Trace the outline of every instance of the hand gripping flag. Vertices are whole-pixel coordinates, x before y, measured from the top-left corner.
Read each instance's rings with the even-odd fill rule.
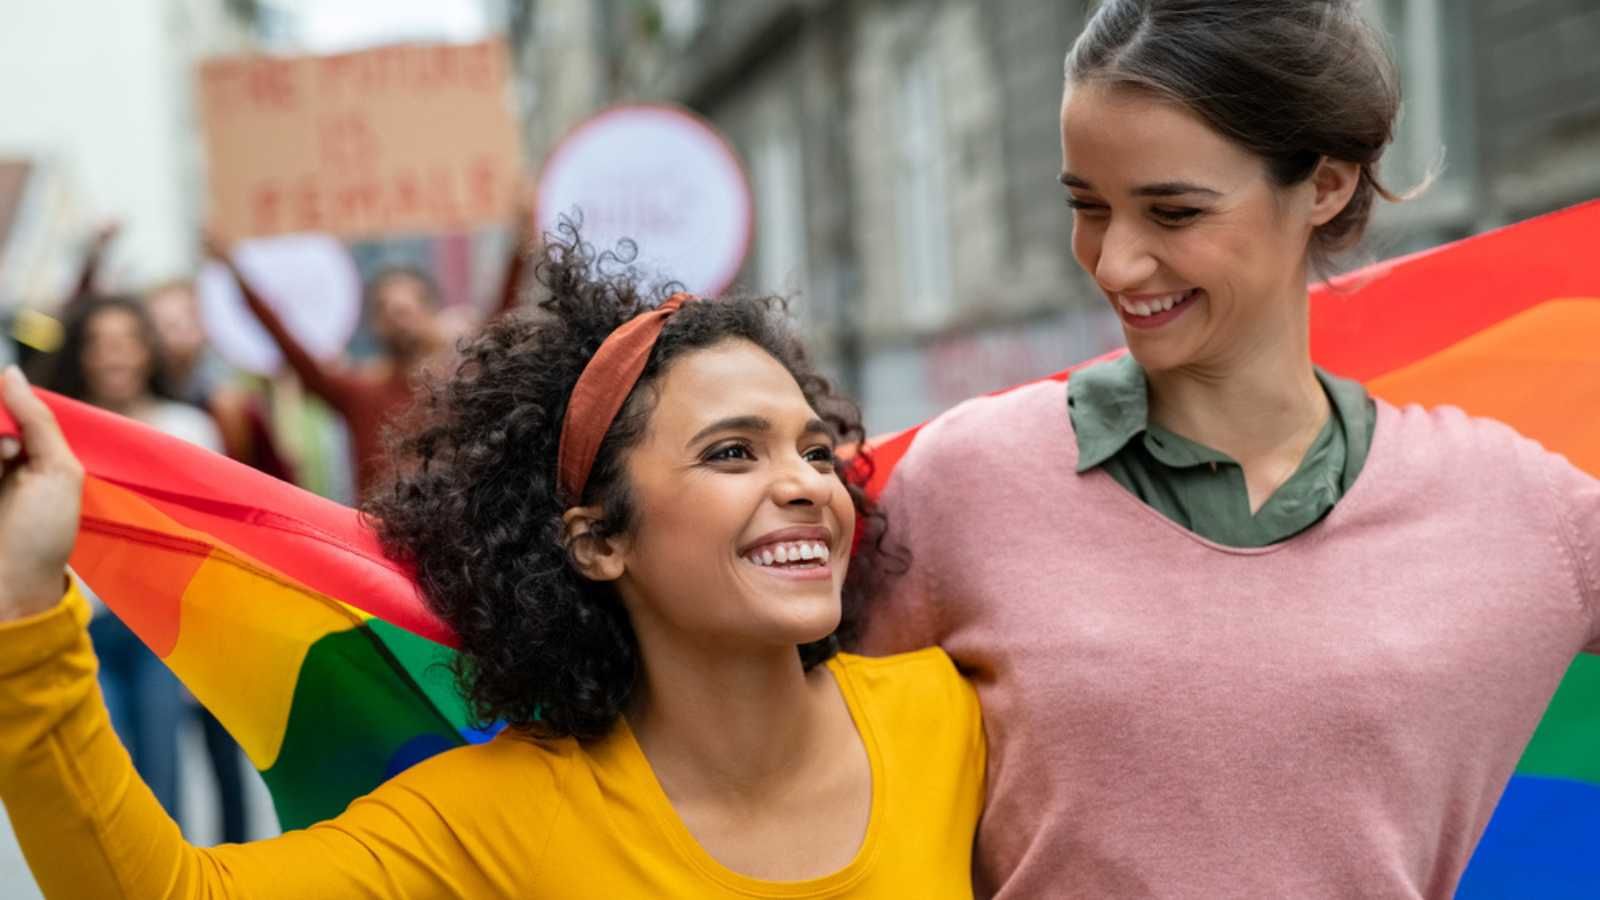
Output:
[[[410,574],[382,556],[375,537],[356,512],[200,448],[91,407],[40,390],[86,469],[82,523],[70,564],[81,580],[153,650],[232,734],[268,784],[283,828],[301,827],[337,815],[353,800],[420,758],[488,736],[473,727],[447,670],[453,637],[420,603]]]
[[[352,511],[125,420],[43,392],[88,471],[83,522],[72,564],[90,588],[156,652],[235,736],[270,785],[283,827],[292,828],[335,815],[352,799],[419,759],[487,736],[473,726],[445,668],[453,654],[450,630],[425,610],[408,573],[382,556],[370,531]],[[1357,272],[1314,290],[1312,338],[1316,362],[1395,403],[1455,404],[1474,414],[1499,418],[1600,477],[1600,218],[1600,200]],[[1600,869],[1600,658],[1582,656],[1573,664],[1524,755],[1464,878],[1458,897],[1535,896],[1545,898],[1592,896]],[[876,466],[868,491],[881,490],[918,431],[913,429],[873,442]]]

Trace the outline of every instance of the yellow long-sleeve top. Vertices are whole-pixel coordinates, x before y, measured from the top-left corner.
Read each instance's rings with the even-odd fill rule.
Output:
[[[675,812],[625,722],[599,742],[538,741],[505,734],[486,744],[456,749],[419,763],[355,802],[338,818],[269,840],[205,849],[190,846],[138,777],[112,729],[95,680],[96,662],[85,633],[89,606],[74,587],[60,605],[39,615],[0,625],[0,792],[34,875],[48,898],[279,898],[305,900],[348,898],[906,898],[970,897],[970,852],[982,800],[986,750],[975,693],[937,648],[877,660],[842,655],[829,663],[867,749],[873,786],[868,828],[855,860],[833,874],[799,883],[750,879],[721,866],[697,843]]]

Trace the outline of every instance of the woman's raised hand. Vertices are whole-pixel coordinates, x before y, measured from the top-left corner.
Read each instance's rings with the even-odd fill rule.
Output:
[[[21,430],[21,439],[0,435],[0,554],[0,621],[9,621],[42,612],[57,604],[65,590],[65,568],[78,531],[84,470],[67,443],[50,409],[36,396],[18,367],[6,367],[0,396]]]

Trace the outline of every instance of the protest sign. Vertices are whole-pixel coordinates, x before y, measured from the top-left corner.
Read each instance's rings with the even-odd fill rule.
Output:
[[[342,244],[327,235],[299,234],[243,241],[234,247],[233,257],[237,266],[303,347],[316,358],[331,359],[342,353],[356,328],[361,314],[361,278],[353,259]],[[196,284],[205,330],[216,350],[230,365],[247,372],[272,376],[284,363],[279,347],[249,309],[232,273],[216,260],[202,266]]]
[[[441,231],[507,220],[521,179],[521,153],[508,90],[509,66],[503,42],[495,40],[465,45],[405,45],[323,57],[240,57],[209,60],[199,70],[199,99],[209,166],[212,227],[230,239],[300,232],[323,232],[345,237]]]
[[[638,264],[647,274],[675,280],[691,292],[714,296],[727,288],[740,270],[751,242],[754,203],[743,165],[730,144],[707,121],[674,106],[630,105],[608,109],[574,128],[551,153],[539,178],[537,216],[541,229],[552,230],[562,216],[577,215],[582,221],[584,239],[608,250],[621,240],[633,240],[639,252]]]

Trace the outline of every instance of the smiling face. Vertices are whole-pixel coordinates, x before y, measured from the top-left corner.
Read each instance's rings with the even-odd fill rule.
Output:
[[[664,630],[687,637],[700,646],[720,646],[733,651],[792,647],[827,637],[840,623],[842,590],[855,522],[855,506],[835,470],[833,437],[785,366],[751,342],[732,339],[675,359],[653,385],[656,400],[645,436],[626,458],[627,478],[635,510],[633,530],[617,542],[621,574],[616,583],[642,641]]]
[[[429,284],[403,271],[384,275],[373,290],[372,312],[372,329],[379,342],[392,353],[406,357],[427,351],[438,339],[439,327]]]
[[[1074,211],[1073,250],[1076,260],[1094,279],[1121,319],[1131,352],[1147,371],[1226,366],[1285,338],[1304,315],[1307,246],[1314,226],[1324,220],[1312,179],[1286,188],[1273,183],[1262,160],[1230,141],[1189,110],[1131,87],[1091,82],[1067,87],[1061,113],[1064,182]]]
[[[110,409],[122,410],[146,397],[149,393],[152,370],[155,364],[154,353],[144,326],[137,314],[130,310],[116,307],[108,307],[93,314],[86,324],[81,361],[88,401]]]
[[[161,350],[168,360],[189,362],[197,358],[204,349],[206,338],[201,319],[197,299],[191,285],[178,283],[164,286],[146,297],[146,308],[161,343]]]

